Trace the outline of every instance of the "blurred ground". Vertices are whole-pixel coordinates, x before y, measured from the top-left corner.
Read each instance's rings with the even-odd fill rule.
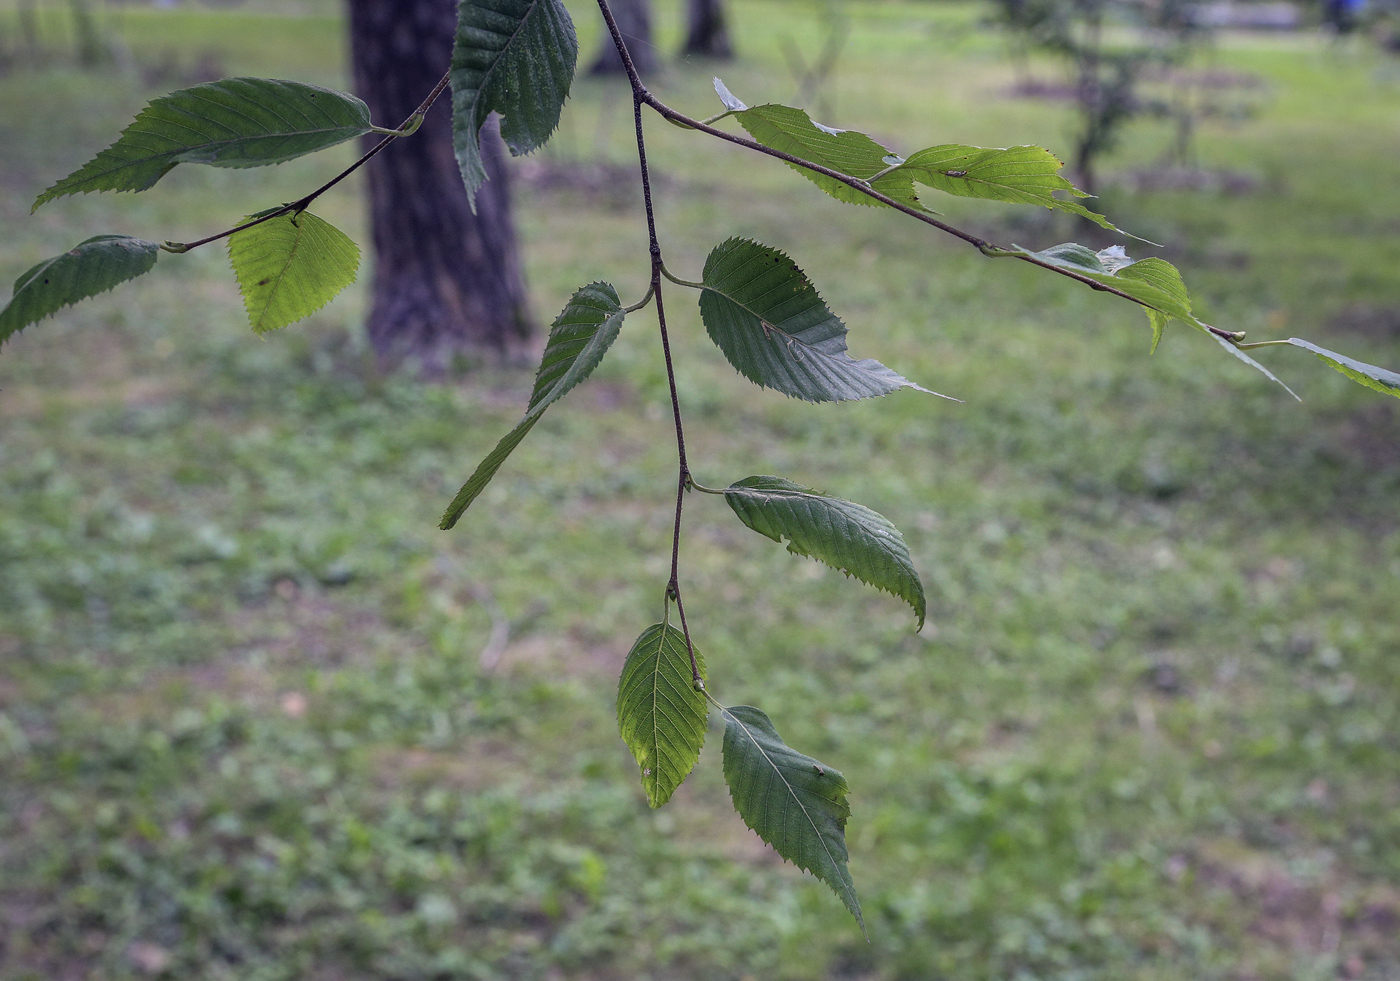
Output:
[[[375,373],[358,330],[359,287],[307,323],[261,341],[249,336],[223,252],[164,257],[153,275],[24,332],[0,356],[0,978],[506,978],[1400,979],[1400,533],[1400,419],[1395,406],[1295,351],[1264,352],[1304,405],[1180,327],[1150,359],[1145,317],[1071,283],[988,260],[918,225],[829,201],[791,172],[654,123],[649,129],[668,264],[685,277],[730,233],[788,249],[851,328],[851,348],[966,404],[902,393],[870,404],[809,407],[746,386],[706,342],[691,298],[671,293],[693,468],[706,485],[773,472],[876,507],[905,530],[931,596],[930,625],[919,636],[902,606],[744,531],[715,501],[691,501],[684,553],[688,611],[720,699],[763,706],[791,744],[844,770],[854,789],[850,860],[872,935],[867,945],[832,895],[777,861],[731,813],[712,745],[670,806],[649,812],[612,719],[614,680],[630,641],[660,612],[674,464],[662,365],[647,315],[634,317],[597,375],[545,418],[458,530],[435,532],[436,516],[474,463],[520,415],[531,376],[487,368],[441,386]],[[1400,365],[1400,190],[1393,171],[1400,92],[1381,57],[1295,35],[1222,38],[1217,69],[1259,78],[1269,93],[1254,119],[1205,126],[1201,162],[1250,184],[1135,192],[1170,136],[1148,122],[1110,163],[1104,210],[1180,264],[1207,320],[1261,338],[1297,334],[1377,363]],[[252,173],[181,167],[148,194],[68,199],[27,215],[37,191],[105,145],[149,96],[213,70],[344,84],[342,33],[331,4],[123,10],[127,67],[96,73],[14,70],[0,79],[0,280],[100,230],[185,240],[314,185],[344,153]],[[1066,144],[1063,105],[1012,98],[1000,41],[975,31],[978,7],[853,3],[853,33],[830,91],[838,124],[865,128],[905,151],[937,142]],[[579,284],[607,277],[630,303],[645,286],[645,239],[636,197],[609,178],[633,161],[623,90],[581,79],[555,144],[518,176],[535,308],[547,319]],[[809,4],[744,2],[735,11],[743,60],[721,74],[749,103],[792,96],[779,38],[815,52],[821,26]],[[1073,234],[1042,214],[951,200],[937,207],[999,240],[1043,248]],[[695,116],[716,111],[708,65],[678,65],[655,88]],[[318,210],[365,241],[354,186]],[[597,41],[596,12],[575,4],[585,54]],[[679,12],[662,6],[661,44],[674,49]]]

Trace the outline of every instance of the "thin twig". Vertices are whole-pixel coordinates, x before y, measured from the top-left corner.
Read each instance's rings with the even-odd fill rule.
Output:
[[[412,134],[418,128],[417,124],[450,83],[450,71],[443,75],[429,95],[396,131],[387,131],[377,128],[373,131],[386,133],[383,139],[335,177],[305,196],[257,218],[221,232],[189,243],[179,243],[167,242],[161,247],[167,251],[179,254],[222,239],[288,213],[300,213],[319,197],[337,185],[374,157],[395,140]]]
[[[699,131],[742,147],[771,156],[790,164],[835,180],[871,198],[972,245],[991,258],[1013,257],[1082,283],[1097,291],[1106,292],[1150,309],[1155,309],[1148,303],[1116,288],[1022,252],[1004,249],[894,199],[876,190],[865,181],[748,139],[719,129],[674,110],[650,93],[633,73],[634,95],[671,123]],[[1236,343],[1244,334],[1205,325],[1214,335]],[[598,0],[608,18],[605,0]]]
[[[635,131],[648,231],[651,268],[651,288],[656,304],[659,329],[671,399],[678,455],[678,476],[670,575],[666,594],[676,602],[692,670],[693,683],[703,691],[703,685],[685,615],[679,585],[679,551],[684,497],[689,478],[681,413],[662,295],[663,261],[657,231],[645,148],[641,107],[647,94],[616,22],[606,0],[597,1],[632,88],[634,108]]]

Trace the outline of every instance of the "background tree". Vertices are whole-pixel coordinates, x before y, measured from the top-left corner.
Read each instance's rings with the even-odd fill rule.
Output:
[[[483,156],[490,179],[477,194],[473,212],[453,154],[450,104],[444,100],[427,114],[415,139],[394,141],[367,172],[371,221],[376,259],[368,331],[375,350],[386,361],[414,359],[429,373],[441,372],[463,355],[488,351],[509,355],[519,351],[532,335],[532,324],[513,225],[503,147],[494,122],[482,139]],[[412,113],[449,64],[456,21],[454,0],[349,0],[350,34],[356,88],[376,119],[400,120]]]
[[[652,42],[651,19],[649,0],[620,0],[613,7],[614,17],[627,44],[634,67],[642,75],[653,74],[657,66],[655,48]],[[611,39],[605,36],[598,55],[589,69],[590,74],[597,75],[625,74],[624,66],[616,48]]]
[[[687,32],[681,55],[728,60],[733,58],[733,50],[729,35],[723,0],[690,0],[687,4]]]

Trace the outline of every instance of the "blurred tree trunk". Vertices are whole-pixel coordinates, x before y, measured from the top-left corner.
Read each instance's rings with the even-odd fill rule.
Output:
[[[494,120],[483,129],[481,139],[488,180],[476,196],[476,213],[472,212],[453,152],[450,94],[443,94],[413,137],[396,141],[366,168],[376,260],[368,334],[382,361],[415,360],[426,373],[441,373],[462,357],[487,351],[508,355],[518,354],[533,333],[510,208],[504,147]],[[454,0],[349,0],[350,28],[356,87],[378,125],[397,126],[421,103],[449,65],[456,20]]]
[[[650,74],[656,69],[656,55],[652,42],[649,0],[609,0],[609,5],[636,69],[642,75]],[[589,72],[594,75],[620,74],[624,72],[623,64],[610,35],[605,30],[601,49]]]
[[[723,0],[689,0],[687,7],[687,36],[681,54],[724,60],[732,59],[733,51],[728,32]]]

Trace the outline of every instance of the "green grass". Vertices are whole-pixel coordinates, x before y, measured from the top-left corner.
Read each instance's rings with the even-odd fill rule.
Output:
[[[530,373],[488,367],[445,385],[374,371],[359,328],[363,286],[301,325],[261,340],[251,336],[222,250],[163,257],[155,274],[25,331],[0,356],[0,978],[433,979],[441,978],[1296,979],[1400,977],[1400,532],[1400,414],[1299,351],[1262,351],[1304,405],[1177,324],[1153,359],[1139,311],[1035,270],[991,261],[914,223],[829,201],[797,175],[664,125],[649,126],[663,240],[672,269],[695,279],[709,247],[737,233],[789,251],[851,328],[850,347],[966,404],[904,393],[858,405],[804,406],[747,386],[705,339],[692,296],[669,289],[692,466],[704,484],[775,473],[875,507],[904,529],[930,597],[930,625],[918,636],[903,605],[745,531],[717,500],[691,499],[683,555],[687,610],[720,700],[763,707],[791,745],[842,769],[852,783],[851,860],[872,943],[825,888],[783,866],[731,813],[712,730],[700,767],[664,810],[649,811],[612,715],[615,678],[632,639],[661,612],[675,475],[665,381],[650,312],[633,316],[596,376],[549,413],[454,532],[436,532],[436,517],[473,465],[520,416]],[[1311,39],[1223,39],[1218,64],[1268,80],[1257,117],[1203,130],[1201,160],[1258,177],[1254,194],[1105,192],[1104,211],[1179,262],[1207,320],[1261,338],[1297,334],[1377,363],[1400,364],[1400,192],[1393,180],[1397,88],[1376,56],[1341,56]],[[148,194],[71,198],[27,215],[35,194],[107,143],[153,92],[135,70],[84,76],[59,66],[0,77],[0,280],[100,230],[187,240],[315,184],[345,152],[252,173],[181,167]],[[1063,107],[1011,99],[999,41],[974,31],[975,6],[853,4],[853,32],[833,87],[838,119],[910,149],[936,142],[1067,144]],[[342,26],[305,4],[286,15],[262,6],[125,11],[120,26],[134,64],[185,66],[213,51],[223,70],[344,84]],[[629,303],[645,289],[645,234],[636,200],[516,184],[534,307],[544,323],[583,282],[607,277]],[[770,2],[736,6],[742,60],[721,74],[750,103],[792,95],[777,39],[814,51],[822,37],[813,5]],[[620,88],[582,79],[546,161],[631,163],[629,107]],[[1042,248],[1072,235],[1040,214],[949,200],[943,211],[1001,240]],[[697,116],[716,110],[705,65],[658,78],[660,95]],[[1151,164],[1170,136],[1151,122],[1133,129],[1108,176]],[[366,241],[354,185],[317,212]],[[596,14],[576,6],[585,55],[597,44]],[[679,11],[659,11],[663,47],[674,48]]]

